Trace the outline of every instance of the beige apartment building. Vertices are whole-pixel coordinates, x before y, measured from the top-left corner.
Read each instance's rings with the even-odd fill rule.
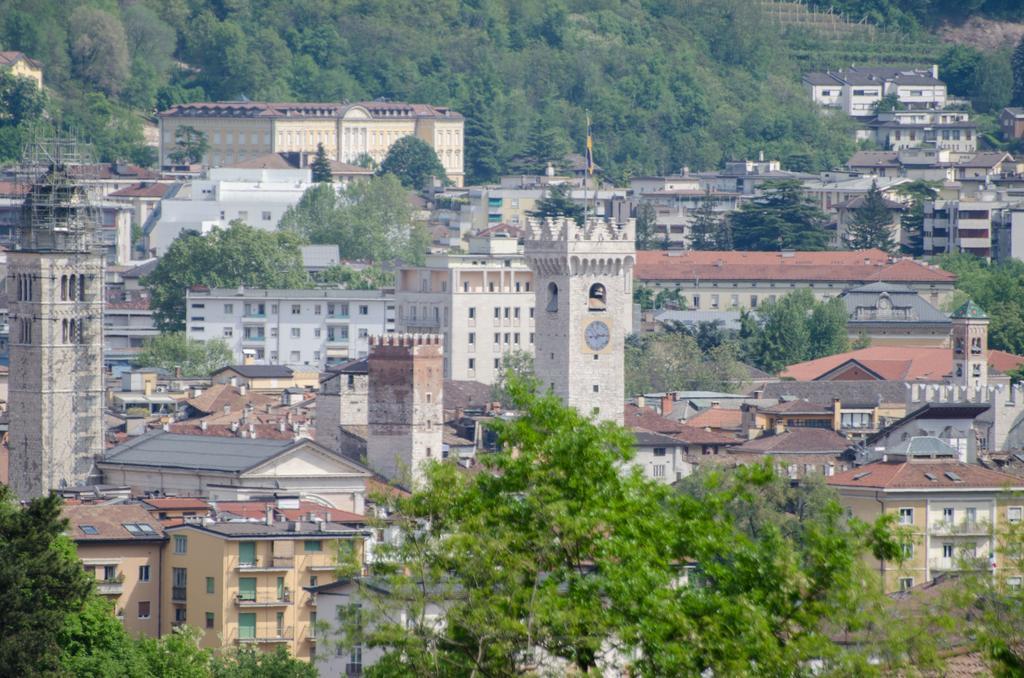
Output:
[[[502,373],[504,356],[516,351],[533,354],[535,336],[533,276],[526,262],[514,228],[498,226],[470,238],[468,254],[428,255],[425,266],[404,268],[397,273],[396,294],[396,329],[398,333],[431,333],[444,335],[444,377],[453,380],[473,380],[492,385]]]
[[[832,476],[827,481],[828,485],[838,491],[841,503],[849,515],[871,522],[883,514],[895,515],[898,526],[907,529],[912,539],[904,545],[904,562],[871,562],[882,577],[885,593],[904,590],[930,581],[940,574],[969,570],[992,570],[1010,586],[1021,587],[1022,574],[1001,559],[999,538],[1006,526],[1024,520],[1024,481],[1011,475],[956,460],[956,451],[936,438],[914,437],[890,450],[885,458]]]
[[[38,61],[29,57],[20,51],[0,51],[0,67],[9,70],[12,75],[32,79],[36,84],[38,89],[42,90],[43,84],[43,69],[42,64]]]
[[[270,508],[264,521],[204,522],[167,527],[169,540],[164,562],[162,632],[167,632],[182,623],[202,630],[200,644],[207,649],[251,644],[262,650],[271,650],[282,644],[295,656],[309,661],[315,654],[316,598],[304,589],[336,580],[340,554],[353,556],[354,562],[363,563],[364,540],[371,535],[364,522],[328,522],[319,520],[315,514],[301,520],[276,521]]]
[[[64,506],[63,515],[69,522],[68,536],[75,543],[80,560],[87,571],[95,575],[97,592],[112,602],[117,616],[131,635],[157,636],[159,630],[161,561],[163,546],[167,539],[159,522],[140,504],[107,504],[75,505]]]
[[[360,102],[350,104],[330,103],[268,103],[243,101],[180,104],[160,113],[160,164],[169,164],[169,156],[175,145],[175,133],[179,126],[190,126],[205,134],[209,149],[202,163],[209,166],[221,166],[244,161],[269,153],[291,152],[314,153],[322,143],[329,158],[350,164],[365,153],[379,163],[384,159],[392,144],[402,137],[415,135],[434,149],[449,179],[457,186],[462,186],[464,178],[464,119],[462,115],[446,107],[386,101]]]

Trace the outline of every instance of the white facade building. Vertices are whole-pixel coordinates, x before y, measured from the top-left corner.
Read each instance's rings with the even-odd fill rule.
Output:
[[[404,268],[399,271],[395,299],[397,308],[396,329],[402,333],[435,333],[444,335],[444,375],[447,380],[473,380],[488,384],[494,383],[503,371],[503,356],[515,351],[523,351],[532,355],[534,348],[534,308],[533,275],[526,263],[516,239],[504,233],[496,233],[491,236],[470,238],[468,254],[428,255],[425,266]]]
[[[171,198],[162,200],[159,209],[153,213],[144,228],[147,249],[152,256],[162,256],[174,240],[184,231],[195,231],[205,235],[215,228],[227,228],[232,220],[239,220],[262,230],[274,231],[285,211],[297,203],[312,184],[310,169],[279,169],[215,168],[208,171],[207,178],[195,180],[183,187]]]
[[[813,101],[822,106],[840,109],[848,115],[855,117],[868,117],[875,114],[875,106],[884,96],[895,95],[899,102],[912,109],[925,109],[944,108],[947,100],[947,88],[944,82],[938,79],[938,67],[934,65],[926,69],[903,69],[890,67],[841,69],[836,71],[806,73],[803,77],[803,83],[810,93]]]
[[[215,288],[188,291],[186,305],[187,333],[190,338],[199,340],[222,339],[231,347],[239,364],[249,359],[257,364],[279,364],[295,366],[311,366],[318,369],[368,355],[370,336],[387,334],[394,331],[395,299],[390,291],[333,289],[227,289]]]

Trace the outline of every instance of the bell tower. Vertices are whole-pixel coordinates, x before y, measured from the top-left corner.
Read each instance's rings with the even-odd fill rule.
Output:
[[[984,389],[987,385],[987,335],[989,319],[983,310],[972,301],[968,300],[951,315],[953,342],[953,384],[966,388],[969,395],[979,388]]]
[[[616,224],[602,219],[591,219],[581,226],[571,219],[530,220],[524,254],[534,275],[535,303],[535,371],[541,383],[583,414],[622,424],[624,404],[624,358],[625,338],[632,330],[632,279],[635,260],[634,220]]]

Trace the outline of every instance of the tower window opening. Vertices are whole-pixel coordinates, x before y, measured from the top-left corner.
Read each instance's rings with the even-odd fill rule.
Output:
[[[68,298],[72,301],[76,300],[76,294],[77,286],[76,281],[76,277],[73,273],[69,278],[68,287]]]
[[[982,353],[981,338],[979,337],[972,337],[971,342],[971,354],[977,355]]]
[[[68,295],[68,277],[66,274],[61,276],[61,300],[66,302]]]
[[[590,288],[589,294],[588,307],[590,311],[605,311],[607,308],[607,300],[606,289],[604,285],[600,283],[594,283]]]
[[[552,282],[548,284],[548,300],[546,308],[548,312],[558,312],[558,287],[556,283]]]
[[[85,277],[82,275],[78,275],[78,299],[81,301],[85,299]]]

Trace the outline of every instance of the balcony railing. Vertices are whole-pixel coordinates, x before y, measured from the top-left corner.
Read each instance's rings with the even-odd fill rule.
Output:
[[[250,561],[236,560],[233,565],[235,569],[249,571],[266,571],[289,570],[293,569],[294,558],[290,556],[278,556],[270,558],[265,557]]]
[[[294,636],[292,627],[279,627],[275,629],[264,630],[258,628],[254,630],[244,629],[239,628],[236,642],[242,644],[280,643],[293,641]]]
[[[123,580],[115,579],[98,582],[97,587],[97,592],[101,595],[119,595],[123,593],[124,589]]]
[[[286,589],[281,597],[274,596],[261,598],[244,594],[235,594],[234,599],[236,605],[242,607],[269,607],[286,606],[291,604],[292,600],[291,592]]]
[[[980,536],[990,534],[991,530],[990,525],[985,521],[976,521],[961,521],[956,523],[952,523],[947,521],[939,521],[932,524],[931,529],[931,533],[935,535],[947,535]]]
[[[186,587],[182,586],[172,586],[172,601],[179,602],[186,602]]]

